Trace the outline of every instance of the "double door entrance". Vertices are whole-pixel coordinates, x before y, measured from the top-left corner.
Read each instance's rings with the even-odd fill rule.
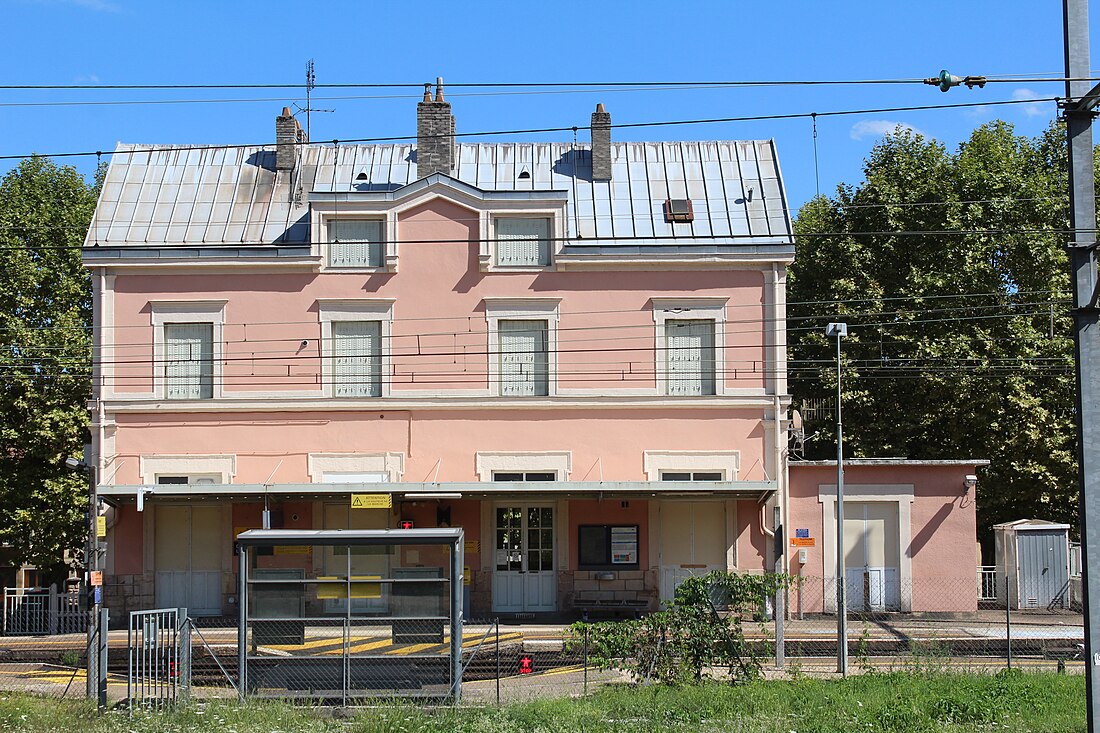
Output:
[[[493,611],[509,613],[532,612],[547,612],[556,610],[556,571],[554,507],[547,504],[516,504],[512,505],[499,505],[494,508],[495,519],[492,588]]]

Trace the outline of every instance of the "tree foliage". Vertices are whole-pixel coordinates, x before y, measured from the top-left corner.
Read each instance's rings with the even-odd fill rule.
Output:
[[[570,628],[575,644],[586,638],[588,646],[588,660],[597,667],[624,669],[637,681],[649,680],[667,684],[699,683],[706,678],[709,670],[722,668],[731,683],[759,677],[761,666],[759,645],[745,640],[744,623],[761,613],[767,599],[791,584],[790,576],[774,574],[738,574],[715,570],[703,576],[690,577],[677,587],[673,601],[667,609],[633,620],[591,624],[579,623]]]
[[[80,548],[86,535],[83,524],[87,479],[64,468],[64,457],[81,455],[87,420],[86,404],[90,394],[90,342],[91,300],[88,274],[81,264],[80,249],[95,206],[96,191],[74,168],[58,166],[48,159],[37,157],[25,160],[0,181],[0,449],[0,540],[19,562],[30,562],[41,568],[58,568],[66,551]]]
[[[824,337],[824,324],[835,319],[849,322],[849,336],[843,340],[843,406],[846,456],[927,459],[988,458],[977,495],[980,527],[1029,516],[1077,523],[1078,501],[1069,267],[1065,251],[1068,208],[1064,131],[1057,123],[1035,139],[1016,135],[1011,125],[995,121],[980,127],[953,153],[937,142],[900,128],[877,144],[864,164],[865,182],[839,186],[834,197],[818,197],[803,206],[796,220],[797,249],[789,284],[790,387],[797,404],[836,396],[835,341]],[[807,458],[835,457],[835,419],[831,409],[807,427],[821,434],[807,445]]]

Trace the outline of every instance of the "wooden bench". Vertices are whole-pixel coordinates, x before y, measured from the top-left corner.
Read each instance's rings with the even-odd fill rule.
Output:
[[[639,618],[643,612],[648,609],[648,602],[643,600],[620,600],[591,598],[582,596],[573,598],[573,607],[581,612],[583,621],[588,621],[590,614],[594,612],[603,613],[616,616],[629,614],[633,618]]]

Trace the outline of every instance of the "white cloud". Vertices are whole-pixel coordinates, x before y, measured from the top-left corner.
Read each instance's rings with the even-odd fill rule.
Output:
[[[850,130],[850,137],[854,140],[861,140],[870,137],[880,137],[892,133],[897,129],[907,130],[919,135],[926,136],[923,132],[912,126],[901,122],[886,120],[866,120],[855,123]]]
[[[74,79],[73,83],[78,84],[100,84],[100,79],[96,74],[79,75]]]
[[[1039,95],[1032,90],[1024,88],[1013,90],[1012,97],[1015,100],[1023,100],[1038,99]],[[1027,104],[1019,105],[1026,116],[1033,117],[1043,115],[1044,111],[1041,104],[1036,103],[1034,104]]]

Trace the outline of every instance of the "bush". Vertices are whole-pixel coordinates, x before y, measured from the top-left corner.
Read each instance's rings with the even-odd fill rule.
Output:
[[[746,641],[743,628],[744,621],[760,616],[767,599],[791,583],[790,576],[771,574],[750,575],[714,571],[706,575],[689,578],[677,588],[673,602],[668,608],[636,620],[572,625],[571,632],[575,644],[587,634],[589,662],[600,668],[613,668],[625,670],[637,681],[651,680],[667,684],[699,683],[709,668],[724,668],[731,682],[755,678],[760,674],[759,647]]]

